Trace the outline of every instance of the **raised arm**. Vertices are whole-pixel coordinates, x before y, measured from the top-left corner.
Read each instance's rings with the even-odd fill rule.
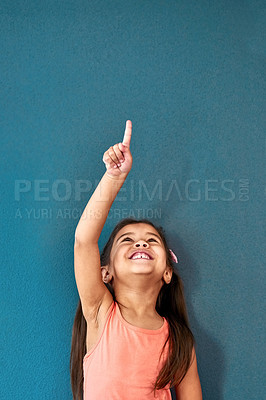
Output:
[[[100,261],[100,255],[98,245],[98,241],[110,209],[132,166],[132,156],[129,148],[130,144],[132,129],[132,123],[128,119],[126,126],[123,142],[110,147],[103,155],[103,160],[106,166],[106,171],[86,206],[76,228],[75,234],[74,255],[74,264],[75,276],[84,316],[90,317],[104,297],[109,292],[102,280]]]
[[[132,129],[132,123],[128,119],[126,126],[123,142],[110,147],[103,155],[103,160],[106,166],[106,171],[90,199],[84,211],[76,228],[75,235],[75,243],[97,243],[111,207],[131,168],[132,164],[132,156],[129,149]]]

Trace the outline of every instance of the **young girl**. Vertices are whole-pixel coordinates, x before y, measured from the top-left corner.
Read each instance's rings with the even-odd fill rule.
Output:
[[[151,221],[128,218],[119,222],[114,229],[100,257],[98,241],[110,209],[132,166],[132,156],[130,150],[132,123],[127,121],[123,142],[110,147],[104,154],[103,159],[106,166],[106,171],[90,199],[80,219],[75,232],[74,261],[75,277],[80,298],[73,326],[70,363],[73,400],[148,400],[152,399],[167,400],[171,399],[170,388],[175,387],[177,400],[203,400],[197,368],[194,337],[189,327],[182,282],[174,266],[177,258],[167,245],[163,229],[154,225]]]

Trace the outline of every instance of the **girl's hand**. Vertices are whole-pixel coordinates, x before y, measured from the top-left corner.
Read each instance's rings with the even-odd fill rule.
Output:
[[[132,131],[132,122],[129,120],[126,121],[126,127],[124,135],[123,142],[110,147],[103,155],[103,161],[106,165],[107,173],[110,177],[118,177],[122,174],[129,173],[132,165],[132,156],[129,147],[130,147],[130,143]]]

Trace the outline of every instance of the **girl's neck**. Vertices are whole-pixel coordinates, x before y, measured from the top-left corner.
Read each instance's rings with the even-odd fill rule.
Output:
[[[122,312],[137,320],[144,320],[147,318],[161,318],[156,310],[156,303],[158,295],[157,290],[155,293],[154,289],[149,291],[143,292],[132,290],[131,291],[127,289],[126,291],[120,290],[115,290],[115,296],[118,303]]]

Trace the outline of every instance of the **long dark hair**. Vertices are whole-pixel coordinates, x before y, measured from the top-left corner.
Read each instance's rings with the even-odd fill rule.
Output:
[[[161,389],[170,384],[170,387],[177,385],[182,381],[191,363],[192,352],[195,341],[194,337],[190,329],[184,294],[183,283],[173,263],[169,249],[166,240],[164,230],[161,226],[156,226],[150,221],[146,219],[137,220],[133,218],[125,218],[118,223],[113,230],[101,254],[100,259],[102,266],[109,264],[110,255],[114,239],[116,235],[124,226],[132,224],[141,223],[149,224],[156,229],[162,240],[164,245],[167,257],[167,264],[172,270],[172,274],[171,283],[163,285],[158,295],[156,306],[156,311],[168,321],[169,327],[169,334],[163,347],[161,354],[169,340],[169,352],[166,360],[156,379],[154,386],[154,391]],[[73,325],[70,361],[70,371],[73,400],[83,400],[83,359],[86,353],[86,332],[87,328],[85,319],[82,312],[81,301],[79,300]],[[109,283],[105,284],[116,302],[114,290]]]

